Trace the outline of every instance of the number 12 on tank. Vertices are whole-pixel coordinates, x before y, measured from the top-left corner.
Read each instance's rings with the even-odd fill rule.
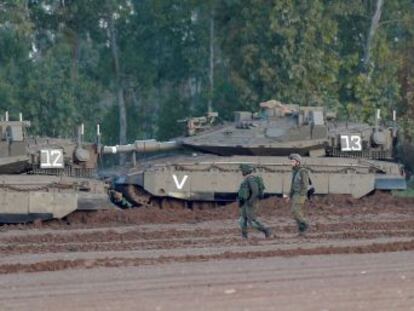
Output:
[[[62,149],[42,149],[40,152],[40,167],[43,168],[64,168],[63,151]]]

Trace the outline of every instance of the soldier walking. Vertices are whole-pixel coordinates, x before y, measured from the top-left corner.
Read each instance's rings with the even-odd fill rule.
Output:
[[[245,164],[241,164],[240,168],[243,175],[244,179],[240,186],[238,193],[238,199],[240,210],[240,217],[239,222],[241,230],[242,237],[246,239],[248,238],[248,225],[256,229],[264,234],[267,239],[271,236],[271,230],[263,225],[262,223],[257,220],[255,215],[255,211],[259,198],[263,195],[264,187],[263,180],[258,176],[253,175],[254,169],[252,166]]]
[[[305,217],[303,212],[304,206],[307,196],[309,185],[309,173],[307,169],[302,166],[302,157],[298,154],[295,153],[288,156],[291,161],[292,169],[292,177],[291,188],[288,200],[291,200],[291,208],[293,216],[298,226],[299,233],[303,234],[309,229],[309,224]]]

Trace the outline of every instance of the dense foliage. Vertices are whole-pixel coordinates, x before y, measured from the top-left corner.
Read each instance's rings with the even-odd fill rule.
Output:
[[[397,110],[408,138],[414,137],[414,2],[410,0],[308,0],[225,0],[221,1],[169,0],[1,0],[0,5],[0,111],[6,111],[15,116],[21,111],[33,124],[33,131],[38,134],[61,136],[71,136],[75,125],[85,122],[89,138],[94,137],[94,124],[102,123],[104,143],[146,138],[166,139],[181,133],[177,119],[206,113],[209,101],[222,118],[231,118],[231,111],[239,109],[256,110],[259,102],[270,99],[303,105],[323,105],[337,110],[343,118],[358,118],[368,120],[376,108],[382,108],[387,118],[393,108]]]

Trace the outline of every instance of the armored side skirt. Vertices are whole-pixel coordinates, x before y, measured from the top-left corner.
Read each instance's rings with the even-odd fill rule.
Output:
[[[4,191],[3,188],[0,192],[0,200],[1,204],[0,221],[2,223],[14,223],[25,222],[37,219],[43,219],[61,218],[76,210],[77,206],[78,197],[76,193],[53,192],[39,191]]]
[[[0,178],[0,223],[22,223],[32,221],[38,219],[44,220],[56,218],[59,219],[64,217],[78,209],[87,210],[102,208],[107,207],[109,203],[107,197],[104,183],[95,180],[50,176],[20,175],[2,175]]]
[[[187,200],[216,201],[230,201],[235,199],[235,195],[242,178],[239,168],[240,163],[249,163],[256,167],[256,173],[263,178],[266,188],[265,193],[269,195],[288,193],[290,189],[291,175],[291,169],[290,164],[286,157],[214,157],[207,159],[190,158],[179,162],[155,164],[148,168],[118,178],[116,184],[133,184],[142,188],[152,195],[159,197],[170,197]],[[317,194],[349,194],[356,198],[366,195],[375,189],[389,190],[406,188],[406,183],[401,164],[382,161],[372,161],[357,159],[331,158],[305,158],[305,165],[308,169]]]

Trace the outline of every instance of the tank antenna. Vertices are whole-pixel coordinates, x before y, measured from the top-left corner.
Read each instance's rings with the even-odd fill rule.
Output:
[[[393,137],[396,138],[397,136],[397,113],[395,109],[393,111]]]
[[[83,141],[84,129],[84,125],[83,123],[78,127],[77,144],[80,146],[81,145]]]
[[[375,123],[375,127],[377,131],[378,129],[381,115],[381,110],[379,109],[377,109],[376,114]]]
[[[101,135],[100,126],[99,122],[96,126],[96,141],[99,154],[101,151]]]

